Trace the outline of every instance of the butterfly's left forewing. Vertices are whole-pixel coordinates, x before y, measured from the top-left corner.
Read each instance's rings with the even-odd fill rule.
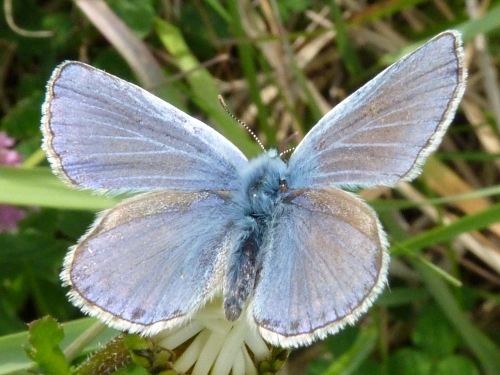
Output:
[[[163,329],[173,327],[187,319],[221,288],[229,243],[234,240],[227,213],[225,199],[213,192],[175,192],[167,191],[143,194],[124,201],[103,214],[89,231],[67,255],[61,276],[67,285],[71,286],[70,297],[75,304],[91,315],[95,316],[117,328],[145,334],[154,334]]]
[[[388,261],[387,244],[378,220],[372,209],[352,194],[333,188],[314,190],[307,189],[294,192],[288,203],[284,203],[270,225],[262,247],[262,266],[251,307],[255,321],[263,337],[272,344],[287,347],[306,345],[317,339],[336,332],[347,323],[353,323],[372,303],[375,297],[381,292],[386,281]]]
[[[168,189],[188,191],[213,190],[233,190],[237,188],[236,177],[238,170],[246,166],[247,160],[240,150],[215,130],[141,88],[83,63],[70,61],[62,64],[54,71],[48,84],[41,129],[44,135],[43,147],[46,151],[54,171],[65,181],[71,185],[102,190],[129,190],[142,191]]]

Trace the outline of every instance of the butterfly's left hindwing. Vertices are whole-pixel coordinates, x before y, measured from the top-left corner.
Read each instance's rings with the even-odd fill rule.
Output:
[[[353,323],[372,303],[375,298],[382,290],[386,281],[388,261],[387,244],[378,220],[371,208],[352,194],[333,188],[299,191],[286,203],[273,220],[262,246],[262,267],[251,307],[255,321],[265,339],[274,345],[289,347],[304,345],[337,331],[347,323]]]
[[[70,297],[77,306],[117,328],[145,334],[154,334],[162,329],[172,327],[184,321],[220,289],[225,269],[227,248],[234,239],[232,231],[228,228],[228,218],[224,199],[215,193],[205,192],[155,192],[137,196],[122,202],[99,218],[91,229],[67,255],[64,269],[61,275],[66,284],[71,286]]]

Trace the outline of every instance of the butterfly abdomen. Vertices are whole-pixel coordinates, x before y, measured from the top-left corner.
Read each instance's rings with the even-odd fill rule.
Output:
[[[256,277],[257,267],[256,263],[258,251],[262,242],[262,234],[259,225],[253,225],[247,232],[243,232],[239,240],[235,242],[236,246],[232,251],[229,260],[224,287],[224,309],[226,318],[231,321],[237,320],[241,313],[244,304],[250,293],[253,291]]]
[[[240,230],[240,236],[234,243],[229,256],[224,284],[224,309],[227,320],[234,321],[239,317],[247,299],[254,289],[259,267],[258,261],[262,240],[272,219],[274,211],[283,198],[283,184],[286,179],[285,173],[286,165],[278,156],[276,152],[272,151],[249,161],[248,168],[241,172],[242,188],[232,194],[232,202],[234,203],[236,219],[234,225]]]

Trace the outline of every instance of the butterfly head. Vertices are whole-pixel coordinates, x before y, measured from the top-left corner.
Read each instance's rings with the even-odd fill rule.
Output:
[[[268,217],[272,215],[275,207],[282,199],[287,190],[286,164],[281,159],[275,149],[271,149],[265,153],[249,161],[247,168],[240,172],[241,182],[241,188],[235,200],[245,207],[246,212],[259,217]]]

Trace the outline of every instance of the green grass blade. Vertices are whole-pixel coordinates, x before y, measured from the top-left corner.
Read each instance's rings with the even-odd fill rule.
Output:
[[[351,76],[357,77],[362,74],[363,68],[354,46],[348,33],[348,28],[344,20],[342,13],[338,4],[335,0],[330,0],[330,7],[336,32],[336,39],[340,55],[342,56],[342,60],[346,66]]]
[[[248,84],[248,92],[254,105],[257,107],[257,114],[260,130],[265,132],[268,146],[274,145],[276,141],[276,129],[269,126],[269,111],[262,101],[260,93],[261,89],[261,86],[258,81],[257,76],[258,67],[256,65],[256,54],[251,42],[242,42],[237,45],[239,59],[244,76]],[[239,15],[237,2],[231,1],[227,4],[232,17],[230,23],[236,38],[243,40],[248,36],[245,33],[244,28],[240,21],[242,19]]]
[[[324,373],[324,375],[345,375],[352,374],[367,358],[374,349],[377,343],[378,333],[375,328],[369,328],[360,332],[360,333],[353,346],[336,360],[333,363]]]
[[[192,99],[209,117],[210,121],[210,125],[219,131],[229,139],[247,155],[254,155],[258,149],[256,143],[251,140],[243,128],[238,124],[224,111],[217,98],[219,94],[219,90],[213,78],[206,68],[201,67],[199,62],[191,52],[178,28],[171,24],[160,19],[156,19],[156,27],[159,38],[175,60],[180,70],[186,74],[186,78],[191,88],[190,94]]]
[[[422,263],[414,261],[413,266],[420,274],[427,288],[433,296],[436,302],[440,307],[445,315],[455,327],[460,334],[467,345],[475,354],[486,374],[491,375],[495,375],[500,374],[500,348],[472,323],[460,308],[449,287],[435,272]]]
[[[121,199],[117,197],[109,197],[101,195],[95,195],[89,190],[82,190],[72,189],[59,180],[52,172],[49,168],[37,167],[39,168],[17,168],[0,166],[0,203],[24,206],[34,206],[65,209],[97,211],[109,208],[118,203]]]
[[[449,240],[459,235],[470,231],[482,229],[492,224],[500,221],[500,203],[497,203],[478,213],[465,216],[448,225],[442,225],[395,245],[394,254],[400,253],[397,247],[413,249],[418,249]]]

